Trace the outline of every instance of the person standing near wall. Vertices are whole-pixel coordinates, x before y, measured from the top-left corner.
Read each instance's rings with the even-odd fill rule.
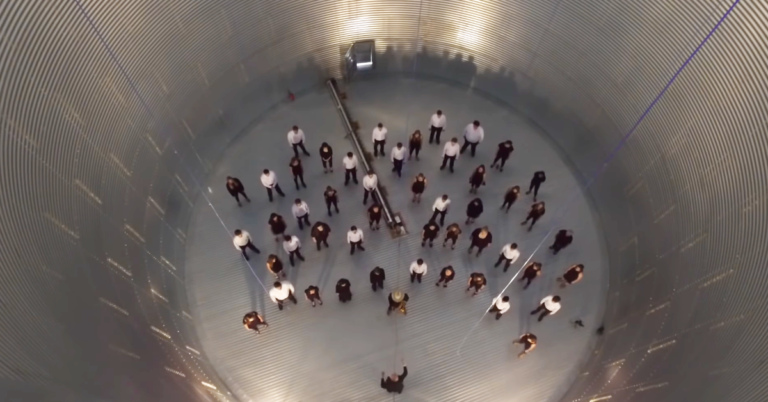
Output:
[[[302,148],[301,149],[305,156],[310,156],[304,145],[305,136],[303,131],[299,127],[294,125],[287,135],[288,141],[290,145],[293,149],[295,157],[299,158],[298,148]]]
[[[526,290],[530,285],[532,281],[542,274],[542,270],[543,266],[541,263],[533,261],[528,264],[525,269],[522,276],[518,281],[522,282],[527,279],[527,282],[522,290]]]
[[[452,174],[454,171],[454,164],[457,158],[460,153],[460,147],[458,144],[458,139],[454,137],[444,146],[443,155],[443,160],[439,170],[444,170],[447,164],[449,164],[449,169]]]
[[[369,276],[373,291],[376,292],[378,288],[383,289],[384,280],[386,279],[385,271],[380,267],[377,266],[371,271]]]
[[[444,248],[449,240],[452,242],[451,249],[455,249],[456,243],[458,240],[459,236],[462,232],[458,224],[454,223],[449,225],[446,231],[446,235],[443,244]]]
[[[364,195],[363,204],[366,205],[368,200],[369,196],[373,199],[372,195],[376,188],[378,183],[378,179],[376,174],[371,170],[363,179]]]
[[[460,153],[464,153],[468,147],[471,147],[471,156],[474,157],[478,144],[482,142],[484,138],[484,130],[481,126],[479,121],[475,120],[474,122],[466,126],[464,133],[464,143],[461,148]]]
[[[347,237],[348,242],[350,245],[350,255],[354,254],[356,248],[362,251],[366,250],[362,247],[364,236],[362,230],[359,230],[356,226],[352,226],[348,232]]]
[[[327,240],[332,229],[326,223],[318,221],[314,225],[311,230],[311,236],[313,240],[317,247],[317,251],[321,251],[321,244],[324,244],[328,249],[329,247]]]
[[[554,244],[549,248],[552,250],[554,255],[555,255],[560,251],[565,248],[572,243],[573,239],[573,232],[569,230],[563,230],[559,230],[555,237]]]
[[[284,239],[283,244],[284,251],[289,255],[289,261],[291,266],[295,266],[294,255],[301,261],[305,261],[305,259],[301,253],[300,249],[301,247],[301,243],[297,236],[284,235]]]
[[[435,285],[438,286],[442,283],[444,288],[447,288],[449,282],[451,282],[455,277],[455,271],[451,265],[448,265],[441,270],[439,279]]]
[[[278,242],[282,239],[285,234],[285,230],[288,228],[282,216],[276,213],[272,213],[268,222],[268,224],[273,235],[276,236],[275,241]]]
[[[336,293],[338,294],[339,300],[343,303],[345,303],[352,300],[351,285],[350,281],[344,278],[340,278],[336,285]]]
[[[509,296],[504,296],[500,298],[498,297],[494,299],[494,303],[492,307],[487,311],[490,313],[496,313],[495,320],[499,320],[502,316],[505,313],[509,310],[511,306],[509,302]]]
[[[316,303],[319,303],[322,307],[323,303],[321,298],[319,288],[313,285],[304,290],[305,298],[311,303],[312,307],[316,307]]]
[[[307,203],[298,198],[296,198],[292,207],[292,212],[293,216],[297,219],[299,228],[301,230],[303,230],[303,224],[305,224],[309,227],[311,224],[309,220],[309,215],[310,211]]]
[[[476,198],[470,202],[467,207],[466,211],[467,219],[465,223],[468,225],[472,223],[482,214],[484,209],[482,201],[480,198]]]
[[[386,377],[385,372],[382,372],[380,386],[388,392],[401,394],[404,388],[403,382],[407,375],[408,375],[408,371],[404,360],[402,360],[403,368],[403,373],[399,375],[395,373],[392,374],[388,377]]]
[[[239,179],[234,177],[228,176],[227,178],[226,187],[229,194],[235,198],[239,207],[243,206],[242,205],[239,199],[239,195],[242,195],[250,204],[250,200],[246,194],[244,187],[242,183]]]
[[[294,295],[295,291],[294,287],[290,282],[286,281],[278,282],[273,283],[273,288],[269,291],[269,295],[272,301],[277,304],[279,310],[283,310],[283,305],[286,300],[290,300],[295,304],[297,304],[297,301]]]
[[[410,275],[410,280],[412,284],[416,279],[420,283],[422,282],[422,278],[427,272],[427,265],[423,259],[419,258],[411,264],[409,269]]]
[[[422,195],[426,187],[427,181],[426,177],[423,173],[419,173],[414,179],[411,188],[413,195],[412,202],[416,203],[420,203]]]
[[[331,146],[325,142],[323,142],[319,150],[324,171],[324,173],[333,172],[333,161],[332,163],[333,155],[333,151]]]
[[[275,279],[285,278],[286,276],[284,272],[284,267],[282,262],[277,255],[271,253],[268,257],[266,264],[268,271],[272,273],[275,277]]]
[[[243,324],[246,329],[255,331],[256,334],[260,334],[260,330],[258,328],[260,325],[265,327],[269,326],[263,317],[255,311],[252,311],[244,315],[243,320]]]
[[[294,157],[289,164],[293,177],[294,182],[297,190],[300,190],[299,181],[301,182],[301,186],[305,188],[307,187],[304,181],[303,174],[303,167],[301,161],[298,157]]]
[[[499,257],[496,263],[494,264],[494,268],[498,267],[503,261],[505,264],[503,270],[506,273],[511,264],[514,264],[519,257],[520,253],[517,248],[518,248],[516,243],[505,244],[501,250]]]
[[[487,284],[487,280],[484,274],[478,272],[474,272],[470,274],[468,281],[468,286],[465,292],[468,291],[474,287],[473,297],[478,295],[479,291],[483,289]]]
[[[476,194],[479,187],[486,184],[486,170],[484,165],[479,165],[470,177],[469,181],[470,185],[470,190],[468,191],[472,194]]]
[[[382,213],[381,208],[378,204],[374,203],[370,208],[369,206],[367,213],[368,213],[369,225],[372,231],[378,230],[380,227],[380,221],[382,217]]]
[[[430,118],[430,133],[429,142],[431,145],[434,141],[438,146],[440,143],[440,136],[446,125],[447,121],[446,117],[441,110],[437,110]]]
[[[503,171],[503,168],[507,160],[510,156],[514,149],[512,141],[507,140],[499,144],[495,158],[490,168],[496,168],[500,171]]]
[[[530,220],[532,220],[530,225],[527,231],[531,231],[536,222],[545,214],[545,202],[538,202],[532,205],[526,218],[520,225],[524,225]]]
[[[446,213],[447,213],[451,201],[446,193],[440,197],[438,197],[433,205],[433,214],[429,221],[436,221],[437,216],[440,216],[440,225],[443,226]]]
[[[526,195],[531,193],[532,190],[534,193],[534,197],[533,199],[536,203],[539,190],[542,183],[546,181],[546,176],[544,171],[538,171],[534,173],[534,174],[531,180],[529,188]]]
[[[331,206],[333,205],[337,214],[339,213],[338,202],[338,197],[337,192],[332,186],[327,186],[324,193],[324,197],[326,204],[327,208],[328,216],[332,216]]]
[[[391,152],[391,160],[393,164],[392,172],[397,173],[398,177],[401,177],[402,169],[405,157],[406,150],[401,142],[398,142]]]
[[[504,201],[501,207],[503,210],[506,206],[506,212],[510,212],[508,211],[518,198],[520,190],[520,186],[513,186],[505,192]]]
[[[268,197],[270,202],[273,202],[273,196],[272,191],[273,189],[282,197],[286,197],[279,185],[277,179],[276,174],[268,169],[264,169],[262,174],[260,178],[261,182],[267,191]]]
[[[419,154],[421,149],[422,143],[422,137],[420,131],[416,130],[409,138],[409,154],[408,159],[411,160],[415,153],[416,160],[419,161]]]
[[[538,321],[542,321],[544,317],[555,314],[556,312],[560,310],[561,306],[560,302],[561,298],[555,295],[553,296],[551,295],[546,297],[542,300],[537,308],[531,312],[531,316],[541,312]]]
[[[245,249],[252,249],[255,253],[260,254],[260,250],[253,245],[251,239],[250,235],[247,231],[243,231],[239,229],[234,231],[233,245],[234,244],[237,250],[241,251],[244,258],[248,261],[249,259]]]
[[[492,242],[492,235],[489,231],[487,227],[482,227],[484,228],[479,228],[474,231],[471,236],[471,244],[468,250],[468,254],[471,254],[474,247],[477,247],[478,249],[476,256],[480,255],[484,248],[488,247]]]
[[[345,169],[345,180],[344,185],[347,186],[351,179],[356,185],[358,184],[357,173],[357,164],[358,162],[356,156],[352,152],[348,152],[342,161]]]
[[[384,148],[388,131],[381,122],[376,125],[378,126],[373,129],[372,138],[374,146],[374,157],[378,157],[379,155],[384,156],[385,154]]]

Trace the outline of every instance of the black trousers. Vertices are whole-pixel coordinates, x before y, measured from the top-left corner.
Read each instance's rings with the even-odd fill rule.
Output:
[[[479,256],[484,249],[485,247],[486,249],[487,245],[482,247],[473,242],[470,246],[467,252],[471,254],[473,248],[476,247],[478,248],[477,254],[475,255]]]
[[[505,163],[508,158],[509,157],[505,158],[499,155],[497,155],[494,160],[491,166],[497,165],[495,164],[498,162],[500,162],[499,166],[502,168],[504,167]]]
[[[295,304],[297,304],[297,300],[294,295],[293,292],[289,292],[289,294],[287,298],[282,300],[277,300],[277,303],[279,310],[283,310],[283,303],[286,301],[284,300],[289,300],[293,302]]]
[[[334,206],[336,213],[339,213],[339,209],[337,204],[337,200],[335,199],[331,200],[326,200],[326,202],[328,214],[330,216],[332,215],[331,208],[332,204]]]
[[[456,242],[457,242],[458,236],[454,237],[446,236],[444,240],[443,245],[444,246],[448,243],[449,239],[452,243],[452,246],[455,246]]]
[[[274,188],[275,190],[280,196],[285,197],[285,195],[279,185],[280,184],[275,184]],[[271,202],[273,201],[273,197],[272,188],[266,187],[266,189],[270,203]]]
[[[461,148],[460,153],[464,153],[468,147],[471,147],[471,154],[474,158],[475,155],[477,146],[478,146],[479,142],[470,142],[466,140],[466,138],[465,137],[464,142],[464,143]]]
[[[437,285],[439,285],[441,283],[445,284],[444,285],[445,288],[451,280],[454,278],[448,279],[441,276],[436,284]]]
[[[378,289],[383,289],[384,280],[383,279],[381,280],[376,280],[372,282],[372,289],[374,292]]]
[[[302,186],[305,188],[307,187],[304,181],[303,174],[299,174],[301,175],[294,175],[294,178],[293,178],[297,191],[299,188],[299,181],[300,181]]]
[[[250,260],[246,252],[246,249],[250,249],[254,251],[255,253],[260,254],[260,250],[253,245],[251,241],[249,241],[246,245],[238,247],[241,249],[242,254],[246,260]]]
[[[427,237],[422,239],[422,247],[429,243],[430,246],[432,246],[434,241],[436,237]]]
[[[301,142],[300,142],[296,144],[292,144],[293,152],[294,150],[295,157],[299,157],[298,147],[299,149],[300,147],[305,156],[310,156],[310,155],[304,146],[304,144],[302,140]]]
[[[541,313],[538,319],[539,323],[546,316],[551,314],[552,313],[548,310],[547,310],[544,304],[545,303],[543,303],[539,305],[537,309],[533,310],[530,315],[534,315],[540,312],[542,312]]]
[[[511,260],[507,259],[503,254],[500,254],[498,259],[494,266],[494,267],[498,267],[502,262],[505,262],[503,272],[507,272],[507,271],[511,264]]]
[[[482,288],[482,285],[477,285],[479,284],[472,283],[467,287],[466,291],[468,291],[473,288],[475,289],[475,293],[479,292]]]
[[[443,211],[438,211],[440,210],[435,209],[431,218],[430,219],[431,221],[435,221],[438,215],[440,216],[440,225],[444,227],[444,221],[447,210]]]
[[[416,279],[420,284],[422,281],[423,273],[411,273],[410,275],[410,280],[412,284]]]
[[[323,167],[324,169],[327,168],[333,168],[332,158],[327,160],[321,158]]]
[[[487,311],[490,313],[496,313],[495,319],[498,320],[502,317],[503,314],[500,311],[496,305],[494,305]]]
[[[369,196],[373,199],[373,198],[372,194],[374,190],[372,190],[364,189],[364,196],[363,203],[366,204],[368,204],[367,203]]]
[[[414,147],[410,147],[409,150],[409,157],[414,155],[413,154],[415,153],[416,157],[418,158],[419,153],[421,149],[421,146],[416,146]]]
[[[385,140],[380,141],[376,140],[374,140],[374,155],[375,157],[379,155],[379,152],[383,157],[385,154],[384,148],[385,142]]]
[[[392,171],[397,173],[400,178],[401,176],[401,175],[403,164],[403,160],[394,159],[393,163],[393,167]]]
[[[239,195],[241,195],[249,202],[251,201],[244,191],[239,191],[233,195],[239,206],[240,204]]]
[[[350,253],[351,255],[354,254],[356,248],[362,251],[365,251],[364,247],[362,245],[363,242],[361,241],[357,241],[359,242],[350,242]]]
[[[375,227],[379,227],[380,225],[381,216],[379,216],[379,217],[375,219],[370,219],[369,217],[369,225],[371,229],[374,229],[374,225],[375,223]]]
[[[532,190],[534,193],[534,198],[536,198],[538,194],[539,189],[542,183],[535,180],[533,178],[530,183],[529,188],[526,194],[530,194]]]
[[[439,145],[440,141],[440,136],[444,128],[440,127],[436,127],[432,126],[430,128],[430,132],[429,143],[432,144],[434,139]]]
[[[540,218],[541,217],[530,213],[529,213],[526,219],[523,223],[524,224],[528,222],[529,220],[533,220],[532,221],[529,227],[529,229],[530,231],[535,224]]]
[[[307,214],[297,217],[298,225],[300,230],[303,230],[303,224],[306,224],[307,227],[310,227],[311,224],[309,220],[309,214]]]
[[[456,158],[456,156],[450,156],[444,155],[443,158],[442,164],[440,168],[441,170],[445,168],[448,161],[450,161],[449,166],[450,171],[454,173],[454,165]]]
[[[345,169],[345,181],[344,185],[348,185],[350,181],[350,179],[356,184],[358,184],[358,180],[356,174],[358,169],[354,168],[352,169]]]
[[[530,275],[524,274],[519,280],[519,282],[521,282],[525,280],[528,280],[523,289],[525,289],[524,290],[528,288],[533,280],[536,278],[536,275]]]
[[[300,248],[300,247],[295,250],[290,252],[289,253],[289,259],[291,266],[295,266],[294,256],[296,256],[299,260],[304,261],[305,261],[305,259],[301,253]]]
[[[513,204],[513,202],[511,202],[505,199],[501,207],[502,209],[506,207],[506,211],[510,211],[509,210]]]
[[[321,244],[323,244],[327,247],[325,248],[329,248],[329,246],[327,242],[327,238],[321,238],[323,239],[318,239],[316,240],[317,250],[320,251],[321,249]]]
[[[319,302],[321,306],[323,303],[323,302],[319,294],[316,294],[312,296],[308,296],[308,299],[311,303],[314,308],[316,304],[316,302]]]
[[[342,303],[353,300],[352,299],[352,295],[351,291],[347,290],[347,291],[340,292],[338,295],[339,299]]]
[[[564,244],[557,241],[555,241],[555,243],[549,248],[552,249],[554,254],[556,254],[561,250],[565,248],[569,244]]]

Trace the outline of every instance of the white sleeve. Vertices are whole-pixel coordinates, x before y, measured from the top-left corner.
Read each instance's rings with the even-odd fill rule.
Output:
[[[298,210],[297,206],[294,204],[291,209],[292,213],[292,215],[295,217],[293,218],[298,218],[298,213],[297,215]]]
[[[450,140],[449,142],[445,144],[443,152],[443,156],[446,156],[447,154],[447,150],[451,143]]]
[[[508,304],[505,306],[501,309],[500,308],[500,313],[503,314],[507,312],[510,308],[510,304]]]
[[[553,298],[550,296],[548,296],[543,299],[542,299],[540,304],[546,303],[546,302],[551,300]]]
[[[433,211],[437,209],[438,203],[437,199],[433,205],[432,209]]]
[[[307,212],[308,215],[310,213],[310,209],[307,203],[305,202],[304,201],[304,206]]]
[[[299,248],[301,247],[301,243],[299,239],[298,238],[294,236],[293,238],[296,239],[297,247]]]
[[[290,253],[289,248],[288,250],[288,245],[289,243],[284,241],[283,244],[283,248],[286,253]]]
[[[510,261],[511,264],[515,263],[519,257],[520,253],[518,252],[516,253],[514,253],[513,256]]]
[[[348,231],[347,238],[348,243],[351,243],[351,232]]]
[[[478,142],[482,142],[484,138],[484,130],[481,126],[480,130],[479,134],[480,134]]]
[[[240,250],[239,246],[238,246],[236,241],[236,237],[233,238],[233,243],[236,249],[236,250]]]
[[[447,126],[447,118],[443,113],[442,117],[443,123],[443,130],[446,130]]]
[[[410,265],[409,271],[412,275],[414,273],[414,269],[416,265],[415,262]]]
[[[287,140],[289,144],[289,146],[292,146],[293,144],[291,140],[291,135],[292,131],[289,131],[287,135]]]
[[[287,287],[290,292],[295,294],[295,289],[293,285],[289,283]]]
[[[393,147],[391,151],[391,158],[390,158],[393,163],[395,159],[395,157],[394,159],[396,148],[397,147]]]
[[[305,135],[303,131],[304,130],[299,129],[299,133],[298,134],[301,142],[305,141]]]
[[[364,241],[364,234],[362,230],[360,230],[360,240],[361,242]]]
[[[269,296],[271,300],[275,303],[277,303],[277,300],[275,296],[274,297],[274,293],[271,289],[269,292]]]
[[[376,138],[376,129],[375,127],[372,131],[372,142],[374,142],[375,144]]]
[[[425,275],[427,274],[428,266],[425,262],[423,265],[424,269],[423,274]]]

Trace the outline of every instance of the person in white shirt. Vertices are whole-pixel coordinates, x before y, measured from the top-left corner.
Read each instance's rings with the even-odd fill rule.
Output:
[[[305,156],[310,156],[304,145],[305,136],[303,131],[299,127],[294,125],[291,131],[288,132],[287,137],[290,146],[292,146],[296,158],[299,158],[298,148],[302,148],[301,149]]]
[[[295,266],[294,256],[295,256],[302,261],[305,261],[305,259],[301,253],[300,249],[301,243],[299,239],[296,236],[286,235],[283,238],[283,248],[285,252],[289,254],[289,259],[291,266]]]
[[[490,313],[496,312],[495,320],[500,320],[501,316],[509,310],[511,306],[509,302],[509,296],[503,296],[503,297],[495,299],[494,304],[488,311]]]
[[[366,251],[365,250],[362,245],[364,237],[362,230],[359,230],[356,226],[352,226],[348,232],[347,237],[348,242],[350,245],[350,255],[354,254],[356,248],[362,251]]]
[[[507,244],[502,248],[498,259],[494,266],[494,268],[499,266],[502,262],[505,262],[503,272],[507,272],[507,271],[511,264],[515,263],[519,257],[520,253],[518,249],[518,245],[515,243]]]
[[[372,139],[374,144],[374,157],[378,157],[379,153],[383,156],[385,156],[384,146],[386,141],[386,137],[388,130],[384,127],[382,123],[378,123],[377,127],[373,129],[372,135]]]
[[[252,244],[250,236],[248,232],[237,229],[234,233],[233,243],[237,249],[241,251],[243,256],[246,260],[250,260],[246,252],[246,249],[250,249],[260,255],[260,250]]]
[[[307,203],[298,198],[296,198],[292,207],[292,214],[298,221],[299,230],[303,230],[303,224],[306,224],[308,228],[312,225],[310,224],[309,217],[310,210]]]
[[[554,296],[550,295],[541,300],[540,304],[536,309],[531,312],[531,315],[534,315],[540,312],[541,313],[538,319],[539,323],[546,316],[555,314],[561,307],[560,300],[562,299],[558,296]]]
[[[286,300],[290,300],[295,304],[297,304],[297,300],[294,295],[295,291],[294,286],[290,282],[286,281],[278,282],[273,283],[273,288],[269,291],[269,295],[271,300],[278,305],[278,310],[283,310],[283,304]]]
[[[410,280],[412,284],[416,279],[420,283],[422,282],[422,278],[427,272],[427,265],[423,259],[419,258],[411,264],[409,269],[410,273]]]
[[[377,187],[378,181],[377,175],[371,170],[363,179],[364,195],[363,204],[366,205],[369,197],[373,198],[372,194]]]
[[[429,143],[432,144],[435,139],[436,144],[440,145],[440,136],[446,124],[446,117],[441,110],[437,110],[436,113],[431,116],[430,123],[430,132]]]
[[[441,165],[440,170],[444,170],[449,161],[450,172],[453,173],[454,171],[454,165],[455,161],[460,153],[460,147],[458,144],[458,139],[454,137],[445,145],[443,153],[443,160]]]
[[[273,198],[272,189],[275,189],[280,196],[285,197],[285,195],[279,186],[276,174],[268,169],[264,169],[262,174],[260,178],[261,182],[267,190],[268,197],[270,202],[273,202]]]
[[[351,178],[355,184],[358,184],[357,175],[357,158],[352,152],[348,152],[342,161],[345,169],[345,181],[344,186],[348,185]]]
[[[471,147],[471,156],[474,157],[477,145],[484,140],[484,129],[480,125],[479,121],[475,120],[475,121],[467,126],[464,131],[464,143],[462,146],[460,153],[464,153],[468,147]]]
[[[401,142],[398,142],[391,152],[391,160],[393,163],[393,167],[392,172],[396,172],[400,178],[401,174],[406,151],[406,149]]]
[[[451,202],[447,195],[445,194],[440,197],[436,199],[435,203],[433,205],[433,214],[429,221],[436,221],[437,216],[440,215],[440,225],[444,227],[444,222],[446,213]]]

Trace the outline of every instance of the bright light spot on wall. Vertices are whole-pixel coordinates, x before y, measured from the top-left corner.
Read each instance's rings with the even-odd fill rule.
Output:
[[[373,25],[373,23],[369,17],[358,17],[352,19],[348,21],[348,25],[347,29],[349,34],[353,35],[357,35],[364,34],[370,31]]]
[[[458,40],[465,44],[474,44],[478,42],[480,37],[480,27],[476,25],[471,25],[467,24],[459,28],[458,35]]]
[[[203,386],[205,386],[214,390],[218,389],[213,385],[209,383],[205,382],[201,382]]]

